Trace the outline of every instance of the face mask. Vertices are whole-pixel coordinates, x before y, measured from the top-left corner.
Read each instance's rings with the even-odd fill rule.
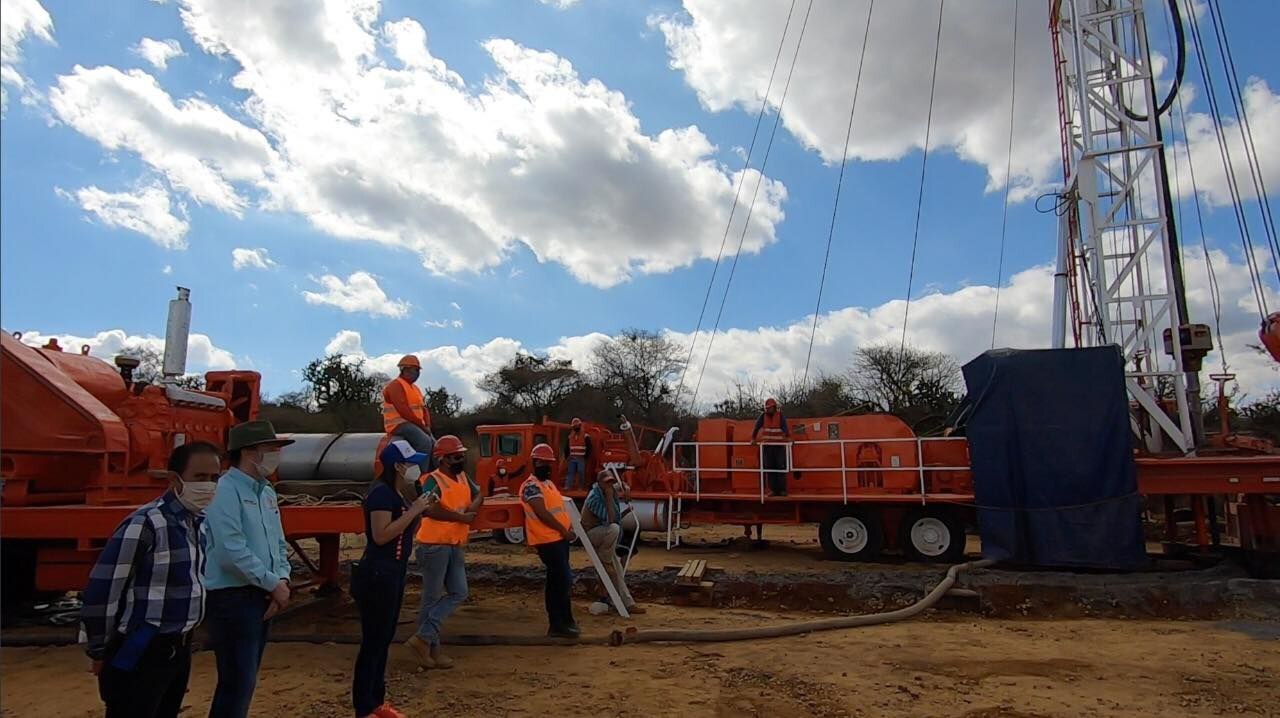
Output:
[[[444,464],[447,469],[454,474],[461,473],[465,468],[465,457],[464,459],[452,460],[447,460]]]
[[[540,466],[535,466],[533,470],[534,476],[540,480],[546,480],[550,479],[552,472],[552,467],[547,465]]]
[[[402,475],[402,480],[411,485],[416,483],[420,477],[421,473],[420,467],[416,465],[409,465]]]
[[[194,514],[203,515],[207,507],[213,499],[216,491],[216,482],[204,481],[206,482],[179,482],[178,500],[185,508]]]
[[[257,465],[258,470],[262,479],[266,479],[278,469],[280,461],[281,455],[280,451],[273,451],[268,453],[263,454],[262,459]]]

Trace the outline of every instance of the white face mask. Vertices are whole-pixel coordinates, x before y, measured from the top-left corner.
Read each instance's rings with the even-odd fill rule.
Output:
[[[277,450],[263,454],[261,461],[257,463],[257,467],[260,474],[260,478],[266,479],[278,469],[281,456],[281,452]]]
[[[207,481],[201,482],[179,482],[178,499],[183,506],[196,515],[203,515],[207,507],[213,499],[216,491],[217,482]]]
[[[417,483],[421,475],[421,468],[416,465],[409,465],[402,476],[403,480],[410,485]]]

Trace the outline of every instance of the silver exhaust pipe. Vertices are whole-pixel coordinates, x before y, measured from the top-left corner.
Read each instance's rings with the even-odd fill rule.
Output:
[[[162,370],[164,383],[169,384],[174,383],[186,374],[186,364],[192,307],[189,299],[190,289],[178,286],[178,297],[169,302]]]

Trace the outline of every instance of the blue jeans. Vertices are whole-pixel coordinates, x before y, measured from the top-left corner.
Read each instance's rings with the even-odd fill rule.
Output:
[[[212,590],[207,593],[205,622],[215,654],[218,678],[209,713],[210,718],[247,718],[255,687],[258,673],[271,623],[262,619],[269,604],[269,594],[255,586]]]
[[[432,646],[440,646],[440,630],[442,624],[468,596],[468,587],[466,578],[463,547],[439,544],[424,544],[417,547],[416,555],[419,568],[422,575],[422,599],[418,620],[417,636]]]
[[[570,562],[570,549],[568,540],[561,540],[553,543],[539,545],[535,547],[540,559],[546,568],[546,579],[544,597],[545,607],[551,630],[560,630],[577,626],[572,614],[571,594],[574,578]]]
[[[405,440],[417,451],[428,455],[427,466],[423,467],[423,474],[436,469],[436,462],[433,456],[433,450],[435,443],[434,436],[415,424],[405,422],[396,426],[391,433],[395,437]]]
[[[359,609],[361,625],[361,641],[353,675],[352,698],[356,716],[368,716],[386,700],[385,679],[389,647],[394,639],[403,596],[407,567],[401,561],[370,559],[366,555],[352,572],[351,593]]]
[[[566,490],[572,490],[574,487],[574,480],[576,476],[581,475],[583,479],[584,489],[586,484],[585,470],[586,472],[585,457],[571,456],[568,461],[568,472],[565,486]]]

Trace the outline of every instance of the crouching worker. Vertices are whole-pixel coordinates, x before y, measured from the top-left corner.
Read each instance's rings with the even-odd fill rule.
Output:
[[[427,455],[416,452],[406,440],[393,440],[380,453],[381,474],[363,502],[366,531],[366,544],[364,552],[351,577],[351,593],[359,609],[361,625],[361,642],[355,665],[352,692],[355,715],[361,718],[404,718],[385,699],[385,678],[389,646],[394,639],[401,607],[413,534],[419,516],[436,504],[434,494],[417,495],[418,468],[428,459]],[[415,497],[409,503],[407,496]]]
[[[644,614],[646,610],[635,603],[625,583],[624,570],[618,555],[618,549],[622,531],[622,514],[621,505],[626,489],[614,472],[609,469],[599,473],[584,502],[582,524],[623,604],[630,614]]]
[[[426,510],[417,532],[417,560],[422,576],[422,601],[419,614],[417,633],[406,642],[425,668],[451,669],[453,662],[441,652],[440,636],[442,624],[466,599],[468,594],[463,546],[467,543],[471,525],[483,500],[479,487],[470,480],[465,472],[466,449],[458,437],[446,434],[435,443],[434,452],[439,468],[422,478],[422,493],[438,495],[438,503]]]
[[[204,512],[214,495],[220,464],[218,449],[209,443],[197,442],[175,448],[169,460],[170,487],[161,497],[134,510],[118,527],[98,557],[83,596],[82,632],[108,718],[173,718],[180,713],[191,666],[191,634],[204,615],[205,587],[203,576],[204,553],[200,532]]]
[[[545,604],[550,626],[547,634],[554,637],[577,638],[581,633],[572,615],[571,596],[573,575],[569,559],[569,541],[573,534],[570,517],[566,512],[563,498],[552,479],[555,452],[548,444],[539,444],[531,450],[533,474],[525,480],[520,489],[520,500],[524,511],[526,543],[536,550],[547,571],[545,591]]]

